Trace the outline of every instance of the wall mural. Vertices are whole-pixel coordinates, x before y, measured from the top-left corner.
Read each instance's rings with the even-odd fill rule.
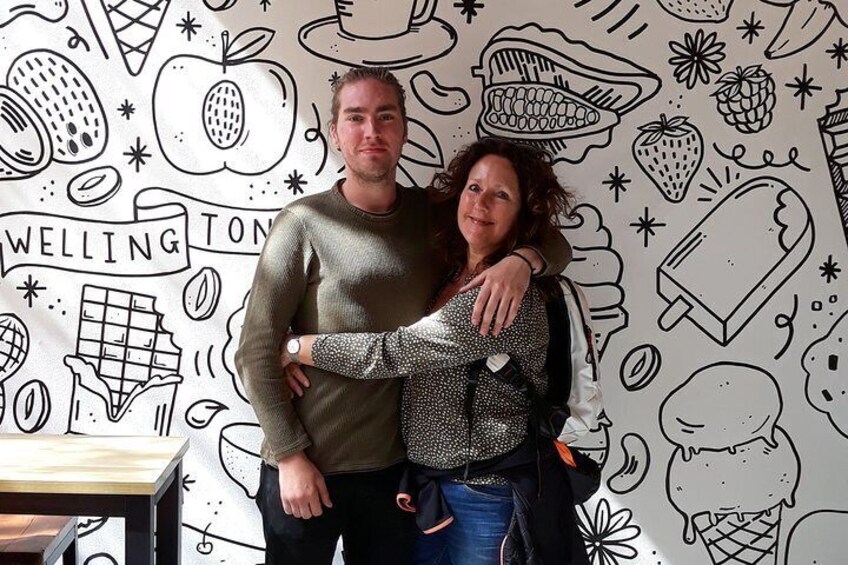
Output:
[[[391,67],[406,87],[410,127],[397,174],[400,183],[421,186],[446,165],[457,148],[481,135],[500,135],[550,151],[559,175],[580,197],[573,216],[559,226],[575,250],[567,272],[587,294],[601,360],[605,411],[600,423],[577,445],[603,466],[603,488],[576,511],[593,565],[646,564],[841,565],[848,547],[848,416],[845,357],[848,322],[848,8],[842,0],[526,0],[519,13],[508,3],[474,0],[341,1],[211,0],[187,3],[170,0],[8,0],[0,4],[0,433],[182,435],[192,440],[184,468],[183,563],[259,564],[264,545],[256,503],[261,434],[233,364],[256,258],[278,210],[299,197],[325,190],[345,172],[339,152],[329,144],[330,89],[349,65],[380,64]],[[112,519],[81,517],[79,528],[81,561],[89,565],[124,564],[121,525]]]

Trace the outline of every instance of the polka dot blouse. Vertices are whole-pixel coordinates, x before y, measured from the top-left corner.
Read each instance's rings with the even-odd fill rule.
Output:
[[[446,469],[464,465],[468,455],[471,461],[483,460],[508,452],[526,438],[530,406],[528,401],[512,387],[488,375],[481,378],[474,402],[474,421],[470,449],[468,445],[468,428],[464,408],[467,376],[472,362],[499,353],[508,353],[520,364],[522,374],[543,394],[546,390],[547,379],[544,368],[549,334],[544,300],[538,289],[531,284],[514,323],[497,337],[481,336],[471,322],[472,309],[479,289],[456,295],[439,310],[412,325],[392,332],[372,333],[328,334],[319,336],[313,344],[312,353],[315,366],[353,378],[366,379],[409,377],[404,383],[402,406],[402,429],[410,461],[434,468]]]

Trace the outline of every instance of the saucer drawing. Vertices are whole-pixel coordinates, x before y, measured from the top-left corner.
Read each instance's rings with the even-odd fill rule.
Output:
[[[321,58],[343,64],[357,66],[383,66],[395,69],[411,67],[443,56],[453,49],[457,40],[456,31],[446,22],[436,17],[419,26],[414,24],[407,33],[397,36],[381,38],[364,38],[352,36],[342,31],[337,15],[316,20],[307,24],[300,29],[298,41],[309,52]]]

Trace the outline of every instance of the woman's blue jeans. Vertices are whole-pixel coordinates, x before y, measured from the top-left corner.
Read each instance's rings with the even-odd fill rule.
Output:
[[[443,494],[454,516],[454,522],[438,532],[420,535],[415,546],[415,565],[494,565],[499,563],[500,549],[507,532],[513,512],[512,487],[503,485],[469,485],[442,480],[441,486]]]

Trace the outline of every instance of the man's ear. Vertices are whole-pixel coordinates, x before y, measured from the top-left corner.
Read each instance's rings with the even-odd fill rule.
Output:
[[[330,123],[329,128],[329,132],[332,144],[336,149],[340,148],[340,145],[337,134],[336,125],[335,123]]]

